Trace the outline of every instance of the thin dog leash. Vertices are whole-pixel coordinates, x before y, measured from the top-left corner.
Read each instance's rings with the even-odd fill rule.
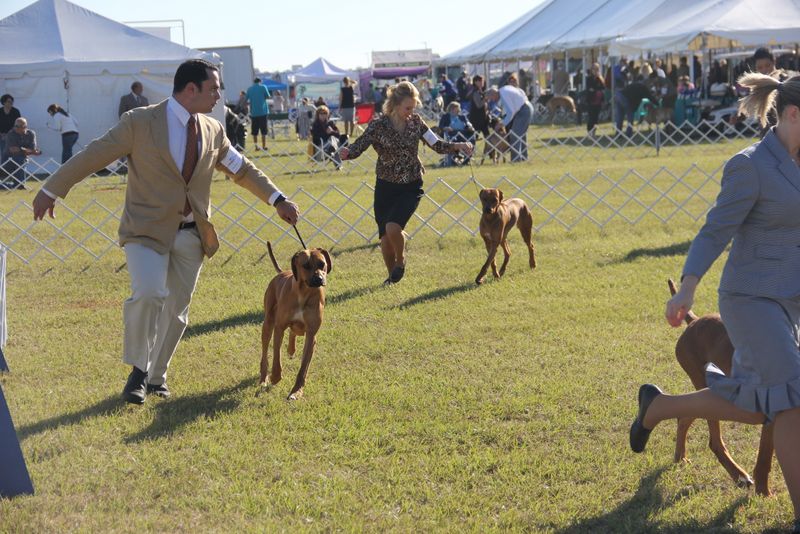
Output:
[[[296,225],[293,225],[293,227],[301,244],[303,247],[303,249],[307,249],[307,248],[298,230]]]

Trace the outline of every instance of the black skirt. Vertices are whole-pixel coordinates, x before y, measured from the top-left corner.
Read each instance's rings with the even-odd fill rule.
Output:
[[[403,184],[376,179],[374,195],[374,213],[379,232],[379,238],[386,234],[386,224],[392,222],[397,224],[404,229],[407,223],[415,212],[424,193],[422,180]]]

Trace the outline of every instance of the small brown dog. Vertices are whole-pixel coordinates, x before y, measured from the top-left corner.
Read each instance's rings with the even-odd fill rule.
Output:
[[[507,139],[507,131],[501,120],[495,117],[491,120],[490,124],[491,132],[484,141],[484,145],[483,154],[480,163],[482,166],[487,155],[494,164],[498,163],[501,157],[504,164],[506,161],[506,154],[510,149]]]
[[[498,189],[482,189],[479,194],[482,205],[482,214],[479,227],[480,234],[484,241],[488,253],[488,257],[475,280],[477,285],[482,283],[490,265],[495,278],[499,278],[504,274],[511,252],[508,244],[507,237],[512,227],[516,225],[519,229],[529,253],[529,263],[531,270],[536,267],[534,246],[532,242],[532,227],[533,223],[531,212],[524,200],[516,198],[512,198],[504,201],[502,191]],[[504,260],[498,272],[495,259],[499,245],[503,248]]]
[[[281,346],[285,329],[290,329],[288,348],[289,355],[293,356],[296,349],[296,337],[305,335],[302,361],[295,383],[287,400],[298,400],[302,395],[306,377],[316,343],[316,336],[322,324],[325,301],[325,288],[327,275],[332,269],[330,254],[326,250],[318,248],[299,251],[291,258],[291,271],[282,271],[274,257],[270,242],[267,243],[269,255],[278,274],[272,279],[267,288],[264,297],[265,318],[262,327],[262,355],[260,367],[260,383],[262,388],[267,389],[277,384],[281,379]],[[273,345],[273,363],[270,371],[269,367],[269,347],[271,338]]]
[[[719,314],[710,314],[699,317],[689,310],[684,319],[688,325],[676,343],[676,358],[697,390],[707,387],[705,371],[707,365],[711,362],[726,374],[730,374],[732,357],[734,350]],[[773,425],[769,424],[762,427],[758,456],[754,472],[755,482],[731,457],[722,438],[719,421],[708,420],[710,435],[709,446],[735,483],[742,487],[751,487],[754,483],[757,494],[767,496],[771,494],[768,480],[771,467],[774,447],[773,442]],[[686,455],[686,443],[688,431],[694,418],[679,418],[677,428],[675,462],[688,462]],[[672,296],[677,292],[673,280],[667,280]]]

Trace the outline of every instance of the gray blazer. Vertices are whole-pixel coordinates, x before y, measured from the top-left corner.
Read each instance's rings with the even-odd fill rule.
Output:
[[[118,114],[120,116],[126,112],[133,109],[140,107],[147,107],[149,103],[147,98],[143,96],[139,96],[137,101],[137,97],[131,92],[121,97],[119,105]]]
[[[720,192],[715,205],[709,212],[705,223],[691,245],[682,275],[703,276],[731,240],[733,244],[724,268],[719,291],[777,298],[792,298],[800,295],[800,170],[776,136],[773,128],[761,141],[735,155],[725,166]]]

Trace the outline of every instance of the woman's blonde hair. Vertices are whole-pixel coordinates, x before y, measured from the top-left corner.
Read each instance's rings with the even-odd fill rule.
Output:
[[[319,120],[319,117],[321,113],[326,113],[329,117],[330,115],[330,109],[325,105],[321,105],[316,108],[314,120]]]
[[[795,76],[784,82],[779,81],[771,76],[759,73],[749,72],[741,76],[738,80],[738,84],[749,89],[750,93],[739,100],[739,113],[743,113],[749,117],[758,118],[762,127],[766,126],[768,121],[767,116],[770,111],[775,108],[778,118],[788,104],[800,107],[800,76]]]
[[[413,84],[407,81],[402,81],[395,85],[388,88],[387,93],[387,97],[382,108],[384,114],[391,115],[397,107],[399,107],[406,98],[413,98],[415,102],[415,107],[421,106],[421,102],[419,98],[419,92]]]

